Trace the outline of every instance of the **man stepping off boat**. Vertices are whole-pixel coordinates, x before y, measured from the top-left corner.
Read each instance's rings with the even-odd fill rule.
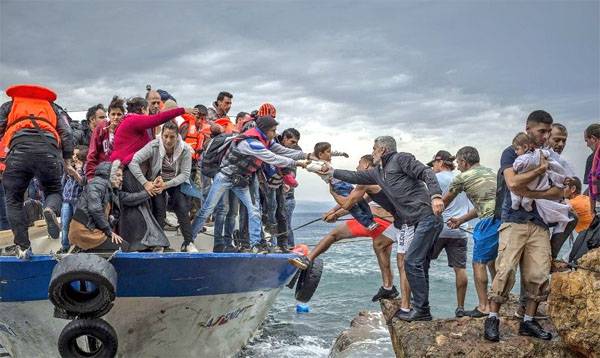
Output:
[[[413,233],[408,227],[401,230],[395,228],[393,224],[395,211],[392,204],[378,185],[357,185],[348,197],[344,197],[331,190],[331,194],[339,205],[333,208],[323,216],[326,222],[334,222],[339,218],[350,213],[351,208],[358,202],[366,199],[370,201],[370,209],[374,215],[378,227],[371,231],[354,218],[339,225],[326,235],[308,255],[289,259],[290,263],[300,269],[304,270],[319,256],[328,250],[332,244],[340,240],[361,237],[371,237],[373,241],[373,247],[381,270],[383,285],[372,299],[373,302],[387,298],[394,298],[398,296],[398,292],[393,283],[390,261],[391,252],[394,239],[399,239],[397,259],[402,293],[402,308],[408,310],[410,305],[410,289],[404,268],[404,256],[408,247],[412,241]],[[360,158],[357,170],[362,171],[374,168],[372,155],[366,155]]]

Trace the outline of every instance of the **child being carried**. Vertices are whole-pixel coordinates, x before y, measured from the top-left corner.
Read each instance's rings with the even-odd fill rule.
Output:
[[[328,163],[330,163],[333,156],[342,156],[347,158],[348,154],[336,151],[331,152],[331,144],[327,142],[318,142],[314,148],[314,156],[318,158],[318,161],[313,161],[305,168],[309,171],[318,174],[325,182],[329,184],[335,193],[344,197],[348,197],[354,188],[351,184],[334,178],[330,175],[321,174],[321,172],[325,171]],[[350,213],[359,223],[370,231],[375,230],[379,225],[374,219],[373,215],[367,202],[363,198],[349,210]]]
[[[513,165],[514,171],[518,174],[528,172],[537,168],[541,164],[542,157],[548,161],[548,168],[545,173],[528,184],[527,188],[532,191],[544,191],[549,189],[553,186],[563,188],[566,180],[574,175],[573,171],[565,160],[557,153],[550,149],[535,149],[534,143],[528,135],[522,132],[517,134],[513,140],[512,144],[515,151],[518,156]],[[537,199],[522,197],[511,192],[511,201],[513,210],[518,210],[521,206],[527,211],[533,211],[533,202],[535,201],[537,211],[546,224],[556,223],[555,233],[563,232],[567,224],[572,220],[568,215],[569,211],[569,206],[557,200]]]

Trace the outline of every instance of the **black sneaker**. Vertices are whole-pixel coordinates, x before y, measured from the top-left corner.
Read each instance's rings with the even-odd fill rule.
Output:
[[[478,308],[479,307],[475,307],[473,310],[464,312],[464,315],[473,318],[480,318],[488,316],[488,314],[486,313],[481,312]]]
[[[372,298],[372,302],[376,302],[382,299],[392,299],[396,298],[399,294],[395,286],[392,286],[392,289],[388,290],[383,287],[380,287],[377,293]]]
[[[408,312],[404,312],[400,308],[393,317],[400,320],[409,322],[418,321],[431,321],[432,317],[429,309],[420,310],[412,309]]]
[[[56,215],[53,210],[49,208],[45,208],[43,211],[43,215],[47,225],[47,229],[48,233],[52,239],[59,239],[61,230]]]
[[[552,334],[544,330],[539,323],[535,320],[531,320],[529,321],[521,321],[519,328],[519,335],[525,336],[529,336],[545,340],[552,340]]]
[[[288,262],[297,268],[301,270],[306,270],[310,264],[310,260],[305,256],[299,256],[292,258],[288,259]]]
[[[222,252],[225,253],[237,253],[239,252],[237,248],[233,246],[228,245],[226,246],[225,246]]]
[[[224,252],[225,246],[224,244],[216,244],[218,245],[214,245],[213,249],[213,253],[220,253]]]
[[[466,312],[463,307],[457,307],[455,311],[455,317],[460,318],[466,316]]]
[[[484,323],[484,338],[489,341],[496,342],[500,341],[499,330],[499,326],[500,320],[496,317],[487,317]]]

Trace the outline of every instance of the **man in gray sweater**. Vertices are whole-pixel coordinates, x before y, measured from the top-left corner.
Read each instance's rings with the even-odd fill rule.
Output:
[[[192,234],[188,200],[181,191],[181,185],[189,180],[191,171],[192,155],[192,148],[182,140],[178,133],[178,126],[173,122],[168,122],[163,125],[160,137],[151,141],[135,154],[129,166],[131,172],[151,196],[153,214],[162,229],[165,224],[167,205],[167,194],[175,212],[184,240],[191,240]],[[146,175],[142,172],[141,164],[148,162],[148,169]]]
[[[412,293],[412,302],[413,308],[408,312],[400,310],[394,315],[399,319],[407,321],[432,320],[428,299],[429,295],[429,278],[428,273],[430,261],[430,253],[434,243],[442,229],[443,225],[441,215],[444,209],[441,190],[435,175],[429,167],[416,160],[412,154],[408,153],[397,152],[396,143],[393,137],[387,136],[382,136],[375,139],[373,153],[375,168],[365,171],[358,171],[336,170],[329,168],[329,172],[334,178],[354,184],[369,185],[378,185],[394,205],[398,219],[394,221],[394,225],[400,230],[404,227],[414,227],[414,238],[407,250],[405,258],[405,268]],[[398,237],[400,245],[404,245],[403,241],[406,237]]]

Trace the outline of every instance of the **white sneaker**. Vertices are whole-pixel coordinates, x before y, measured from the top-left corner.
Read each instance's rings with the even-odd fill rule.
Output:
[[[30,259],[32,255],[32,251],[30,247],[24,250],[18,245],[16,245],[16,251],[15,256],[19,259],[24,260],[28,260]]]
[[[198,253],[199,252],[194,243],[193,242],[186,245],[183,245],[181,249],[181,252],[196,253]]]

